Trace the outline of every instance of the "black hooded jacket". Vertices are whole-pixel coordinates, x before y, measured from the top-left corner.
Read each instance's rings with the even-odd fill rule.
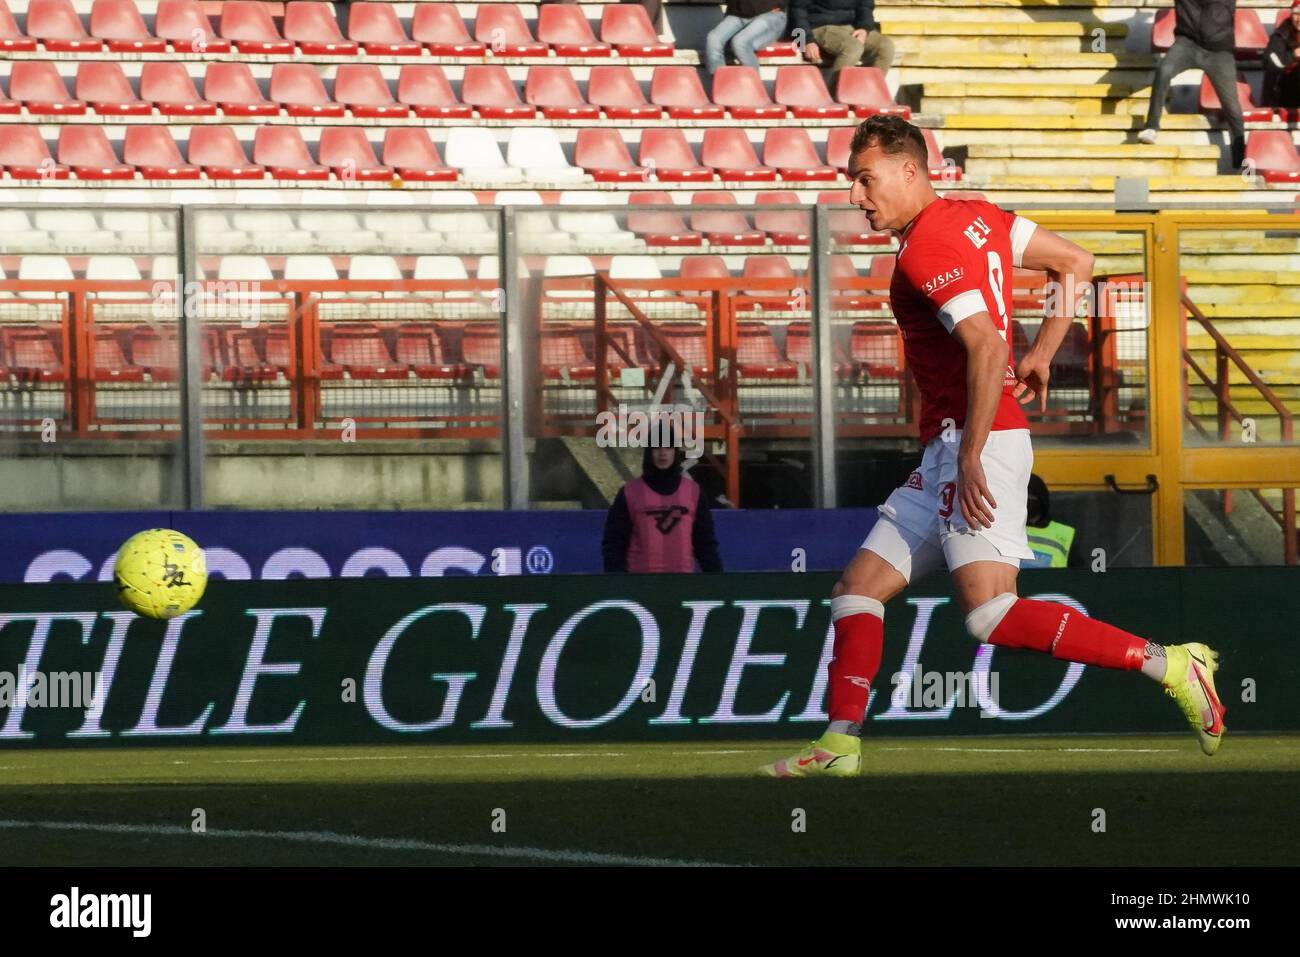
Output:
[[[1296,60],[1293,52],[1298,44],[1297,31],[1288,17],[1272,34],[1263,55],[1263,78],[1261,106],[1280,106],[1293,107],[1298,104],[1280,103],[1279,88],[1284,76],[1300,67],[1300,61]]]
[[[627,504],[624,490],[620,489],[608,512],[602,542],[602,550],[605,572],[628,572],[627,555],[632,533],[632,521]],[[723,571],[710,508],[707,497],[702,494],[698,497],[698,503],[692,531],[692,541],[695,557],[702,571],[709,572]],[[677,448],[673,465],[666,469],[657,469],[652,462],[652,448],[646,447],[643,457],[642,477],[653,491],[661,495],[672,495],[683,481],[692,481],[683,474],[684,450]]]
[[[1176,23],[1174,36],[1187,38],[1204,49],[1215,52],[1230,51],[1234,49],[1236,0],[1175,0]]]

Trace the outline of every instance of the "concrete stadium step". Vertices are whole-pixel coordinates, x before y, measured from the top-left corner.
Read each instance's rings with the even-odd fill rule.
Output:
[[[1144,127],[1145,116],[1128,114],[1046,115],[1019,114],[1014,110],[998,113],[973,111],[944,115],[943,129],[978,129],[1002,131],[1047,130],[1104,130],[1139,131]],[[1174,131],[1208,131],[1214,128],[1209,119],[1202,114],[1179,114],[1165,113],[1161,123],[1161,138]],[[1260,128],[1286,128],[1261,123]]]
[[[1059,147],[1089,146],[1112,147],[1136,144],[1136,129],[1113,130],[1020,130],[1008,126],[1000,129],[980,130],[944,129],[941,134],[944,147],[950,149],[981,145],[1003,145],[1011,141],[1024,146]],[[1222,138],[1221,134],[1211,131],[1185,131],[1163,129],[1160,136],[1159,145],[1177,147],[1211,147],[1223,152],[1227,144],[1215,141]]]
[[[1063,115],[1097,114],[1108,115],[1144,115],[1148,107],[1150,90],[1107,83],[1058,85],[1023,83],[944,83],[925,85],[919,107],[922,111],[948,114],[969,112],[986,113],[1013,113]]]
[[[1076,52],[1053,54],[1035,54],[1021,51],[1011,52],[978,52],[962,53],[960,61],[954,63],[953,54],[934,54],[924,47],[920,52],[903,53],[896,66],[905,67],[942,67],[968,69],[1003,70],[1078,69],[1154,71],[1155,58],[1151,54],[1119,51],[1107,52]],[[1031,78],[1025,82],[1033,82],[1035,78]]]
[[[1280,269],[1276,270],[1266,269],[1262,263],[1259,268],[1248,270],[1210,269],[1185,270],[1183,274],[1190,286],[1224,287],[1245,286],[1300,286],[1300,274],[1292,273]]]
[[[1113,192],[1115,176],[1076,177],[1072,176],[1032,177],[1019,174],[995,175],[985,177],[969,177],[968,188],[976,188],[975,184],[979,183],[991,189],[1016,190],[1064,190]],[[1241,177],[1233,175],[1204,177],[1184,176],[1161,176],[1148,178],[1148,189],[1153,192],[1158,190],[1197,191],[1229,194],[1248,190],[1249,186]]]
[[[1138,88],[1150,84],[1154,71],[1153,67],[1133,67],[1117,68],[1098,66],[1066,67],[1048,58],[1040,58],[1032,64],[991,64],[981,67],[963,65],[965,58],[960,55],[937,57],[927,55],[910,65],[896,66],[894,72],[899,87],[915,87],[938,83],[996,83],[1017,82],[1059,85],[1082,85],[1111,82]],[[904,65],[911,58],[904,55]]]
[[[1188,294],[1194,302],[1215,302],[1227,304],[1251,304],[1255,305],[1275,302],[1300,303],[1300,289],[1296,285],[1278,286],[1263,284],[1243,284],[1235,285],[1213,284],[1213,285],[1189,283]],[[1294,311],[1300,314],[1300,308]]]
[[[895,20],[887,18],[880,22],[888,24],[887,34],[892,38],[919,36],[941,38],[972,37],[982,39],[1000,36],[1028,38],[1049,37],[1093,38],[1098,30],[1106,37],[1127,37],[1129,25],[1121,22],[1089,24],[1073,20],[1052,22],[1034,21],[1012,21],[995,19],[926,21],[922,20]]]
[[[1145,146],[1140,144],[1109,146],[1037,146],[1016,144],[1012,145],[977,145],[969,147],[964,165],[967,175],[974,177],[998,175],[1047,176],[1215,176],[1218,172],[1221,151],[1215,146]]]
[[[1126,30],[1122,24],[1097,24],[1089,31],[1080,30],[1069,33],[1033,34],[997,29],[998,24],[971,23],[967,24],[933,24],[931,32],[898,35],[892,25],[885,28],[900,53],[925,53],[945,55],[986,54],[1024,54],[1041,57],[1082,53],[1103,53],[1124,48]],[[945,28],[961,26],[984,28],[984,33],[953,31]],[[1030,27],[1038,24],[1010,24],[1009,27]],[[1062,26],[1083,26],[1070,24],[1058,24]]]

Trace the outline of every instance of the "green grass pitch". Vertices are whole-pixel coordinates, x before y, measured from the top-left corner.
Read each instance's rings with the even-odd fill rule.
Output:
[[[1300,862],[1300,817],[1294,810],[1300,787],[1300,739],[1294,736],[1230,736],[1215,758],[1204,757],[1189,736],[895,738],[864,741],[864,775],[850,780],[774,781],[752,776],[757,765],[797,749],[799,742],[476,746],[224,747],[0,752],[0,851],[5,865],[314,865],[653,864],[704,863],[776,865],[1294,865]],[[195,809],[202,809],[207,833],[194,833]]]

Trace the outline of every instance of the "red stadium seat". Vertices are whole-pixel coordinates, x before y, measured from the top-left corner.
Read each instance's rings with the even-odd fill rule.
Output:
[[[354,379],[405,379],[409,371],[406,365],[395,360],[378,328],[368,323],[341,323],[335,327],[327,350],[330,362],[340,366]]]
[[[878,67],[846,67],[838,73],[836,96],[838,102],[849,105],[857,117],[868,117],[874,115],[898,115],[910,120],[911,108],[896,103],[890,93],[883,73]]]
[[[1278,130],[1256,130],[1248,134],[1245,158],[1247,167],[1256,170],[1268,183],[1289,182],[1300,182],[1300,157],[1288,131]]]
[[[62,382],[66,376],[61,358],[61,345],[56,334],[38,328],[4,328],[0,336],[9,373],[21,382]]]
[[[631,194],[628,199],[627,228],[643,240],[649,246],[689,247],[702,245],[703,234],[688,228],[683,218],[676,212],[668,210],[658,211],[635,211],[631,208],[640,205],[652,205],[673,206],[669,193],[654,191],[639,191]]]
[[[648,176],[648,169],[633,162],[621,133],[615,129],[592,127],[582,127],[577,132],[574,157],[576,165],[582,168],[598,182],[612,182],[645,181]]]
[[[860,288],[855,284],[860,276],[849,255],[839,254],[830,256],[828,269],[830,286],[832,293],[832,307],[837,310],[860,311],[867,309],[883,309],[888,300],[881,290],[880,294],[873,290]]]
[[[398,80],[397,98],[399,102],[410,106],[417,117],[426,118],[472,118],[472,108],[458,100],[440,65],[410,65],[402,67]]]
[[[587,57],[608,56],[613,53],[611,45],[597,41],[580,6],[573,4],[547,4],[539,7],[537,38],[540,42],[550,45],[560,57]]]
[[[422,45],[407,35],[391,3],[385,2],[356,2],[349,5],[348,24],[348,35],[351,40],[359,42],[367,54],[383,56],[420,56],[423,49]]]
[[[283,328],[270,327],[267,332],[264,344],[264,352],[266,364],[272,367],[275,371],[284,375],[286,379],[290,377],[297,364],[294,358],[288,330]]]
[[[751,320],[745,320],[737,323],[736,363],[740,375],[748,378],[771,379],[788,379],[797,377],[799,370],[797,364],[788,360],[781,354],[766,322]]]
[[[130,334],[131,353],[135,364],[153,381],[176,381],[179,376],[179,354],[176,330],[168,329],[165,334],[145,326],[137,326]]]
[[[1176,16],[1173,8],[1169,7],[1159,11],[1155,16],[1152,39],[1152,47],[1155,52],[1167,52],[1174,42],[1174,31],[1176,24]]]
[[[811,334],[811,323],[807,320],[794,320],[786,327],[785,355],[788,360],[799,365],[807,367],[811,376],[811,369],[814,364]],[[851,376],[852,365],[842,346],[838,342],[833,345],[833,359],[836,378],[847,378]]]
[[[659,106],[648,103],[630,68],[624,65],[601,65],[592,67],[589,74],[587,98],[589,102],[602,108],[606,116],[611,119],[658,119],[662,114]]]
[[[131,363],[127,358],[117,331],[110,329],[101,328],[94,331],[92,349],[93,356],[92,377],[94,382],[133,381],[143,381],[145,373],[144,369]]]
[[[737,127],[707,129],[704,133],[701,151],[701,160],[704,166],[712,167],[722,181],[759,182],[775,181],[777,173],[775,168],[761,164],[747,135],[745,129]]]
[[[203,100],[199,95],[192,79],[183,63],[160,61],[152,61],[143,63],[140,76],[140,97],[149,102],[164,116],[211,116],[217,114],[217,105]]]
[[[37,47],[37,41],[33,38],[21,33],[13,16],[4,0],[0,0],[0,51],[11,52],[34,52]]]
[[[338,66],[334,84],[334,101],[346,106],[353,116],[360,118],[396,118],[407,117],[410,113],[410,108],[394,99],[389,87],[378,66],[373,64],[353,63]]]
[[[826,153],[827,164],[842,172],[846,172],[850,155],[850,147],[853,136],[856,131],[854,127],[835,127],[828,130]]]
[[[729,280],[731,276],[729,269],[721,256],[713,255],[694,255],[683,257],[679,269],[679,278],[686,280]]]
[[[965,177],[962,168],[952,163],[947,162],[943,156],[934,133],[929,128],[920,130],[926,142],[928,154],[929,174],[931,180],[947,182],[955,182],[960,181]]]
[[[673,56],[674,52],[672,45],[659,40],[645,9],[638,4],[620,4],[606,4],[602,12],[600,38],[604,42],[613,45],[620,55],[638,57]]]
[[[642,130],[638,159],[641,165],[651,169],[651,177],[670,182],[704,182],[713,180],[713,171],[698,162],[681,129],[675,128],[650,128]]]
[[[140,14],[132,0],[94,0],[90,15],[90,35],[104,41],[109,51],[123,53],[166,52],[166,41],[153,36],[148,31]]]
[[[696,376],[708,376],[709,370],[707,332],[705,324],[701,322],[667,322],[659,325],[658,329],[669,344],[673,347]],[[661,357],[665,364],[669,361],[667,356],[656,356],[656,364]]]
[[[298,128],[289,126],[260,126],[255,133],[253,152],[254,162],[269,169],[273,179],[290,181],[311,180],[328,180],[331,175],[328,168],[315,162],[312,158]]]
[[[185,162],[167,126],[138,124],[129,126],[125,130],[123,146],[123,160],[128,164],[137,167],[145,179],[157,180],[200,179],[201,168]]]
[[[483,119],[518,119],[535,117],[535,108],[522,102],[517,91],[504,66],[494,64],[477,64],[465,66],[461,89],[461,97],[463,101],[476,109]]]
[[[1255,104],[1249,83],[1239,78],[1236,83],[1238,98],[1241,108],[1244,122],[1270,122],[1273,116],[1273,107],[1260,107]],[[1221,102],[1208,76],[1203,76],[1199,93],[1199,106],[1202,113],[1217,115],[1221,110]]]
[[[713,210],[707,211],[698,208],[707,205],[737,206],[736,200],[729,191],[695,193],[692,198],[693,211],[689,221],[691,229],[703,232],[711,245],[734,246],[765,245],[765,234],[751,226],[745,216],[738,208],[734,211]]]
[[[1234,32],[1235,55],[1240,59],[1259,59],[1267,46],[1270,37],[1262,24],[1258,13],[1253,9],[1239,9],[1235,11]]]
[[[458,177],[457,171],[446,166],[440,156],[426,129],[419,127],[393,127],[386,131],[382,153],[383,163],[396,170],[400,178],[413,181],[438,182],[456,181]]]
[[[772,59],[798,57],[799,53],[794,41],[777,41],[755,51],[755,56],[761,61]]]
[[[876,255],[871,261],[868,274],[872,278],[877,279],[892,280],[896,266],[896,257],[889,255]]]
[[[217,54],[231,52],[231,42],[227,39],[220,38],[197,0],[159,0],[154,27],[155,35],[168,41],[176,53],[200,53]]]
[[[746,257],[742,270],[742,278],[750,279],[780,280],[785,284],[783,288],[775,292],[767,288],[755,288],[743,290],[746,296],[774,298],[784,301],[790,298],[791,292],[800,282],[787,258],[782,255],[755,255]]]
[[[0,115],[19,115],[22,111],[22,104],[16,100],[10,99],[0,88]]]
[[[260,330],[250,330],[225,328],[220,330],[221,337],[227,362],[222,371],[222,380],[236,383],[273,381],[276,377],[276,369],[264,359],[259,340],[264,337],[258,334]]]
[[[279,116],[280,104],[268,101],[262,93],[247,64],[240,62],[214,62],[207,65],[203,89],[204,99],[219,106],[222,113],[228,116]]]
[[[122,180],[135,178],[135,169],[119,160],[101,126],[82,125],[60,127],[56,151],[58,163],[70,167],[79,179],[101,179]]]
[[[16,101],[21,101],[29,113],[51,115],[82,115],[86,113],[87,104],[70,96],[65,82],[52,61],[31,61],[19,60],[12,63],[9,81],[9,96]]]
[[[447,3],[420,3],[415,5],[411,28],[413,39],[423,44],[433,56],[477,57],[487,54],[487,45],[471,39],[455,5]]]
[[[517,5],[510,3],[483,3],[478,5],[474,28],[474,40],[487,45],[492,53],[501,56],[546,56],[550,53],[545,43],[538,43],[529,30]]]
[[[576,330],[571,325],[544,324],[541,331],[539,353],[544,379],[594,379],[595,369],[594,362],[583,346]]]
[[[52,52],[94,52],[102,49],[102,41],[88,35],[70,0],[30,0],[27,10],[26,25],[26,35],[40,41],[46,50]]]
[[[876,232],[871,229],[863,213],[856,210],[834,210],[829,213],[830,225],[833,241],[839,245],[888,244],[891,240],[891,235],[886,232]],[[847,205],[849,201],[849,190],[841,191],[821,191],[817,197],[817,203],[824,205]]]
[[[350,126],[346,127],[328,127],[321,130],[318,150],[320,163],[330,168],[337,178],[346,181],[388,181],[394,179],[394,170],[378,161],[363,127]]]
[[[774,89],[774,98],[776,102],[789,108],[792,115],[797,118],[817,118],[821,119],[848,118],[849,107],[832,99],[826,87],[819,67],[811,64],[780,66],[777,71]]]
[[[850,358],[861,365],[869,377],[875,378],[896,379],[902,375],[903,361],[901,342],[897,324],[891,321],[856,321],[852,327],[850,337]]]
[[[529,69],[524,92],[525,102],[539,109],[546,119],[599,119],[599,108],[588,104],[583,98],[567,66],[538,64]],[[558,5],[542,7],[543,10],[560,9]]]
[[[782,179],[793,181],[823,181],[837,179],[838,173],[834,168],[822,163],[810,138],[802,127],[779,127],[768,129],[764,138],[763,157],[764,163],[779,170]]]
[[[191,127],[186,155],[190,163],[200,166],[209,179],[260,180],[265,178],[266,172],[262,165],[251,163],[244,148],[231,127],[202,125]]]
[[[136,96],[120,64],[114,61],[83,60],[78,68],[74,89],[74,97],[90,104],[95,113],[102,115],[131,116],[149,116],[152,112],[152,105]]]
[[[500,331],[496,322],[475,322],[465,324],[462,336],[462,356],[466,364],[480,368],[483,377],[493,379],[500,377],[501,346]]]
[[[1010,325],[1011,354],[1013,358],[1023,357],[1029,349],[1031,344],[1024,326],[1020,321],[1012,319]]]
[[[809,245],[812,223],[812,209],[805,207],[805,211],[795,210],[762,210],[762,206],[775,204],[796,205],[800,203],[797,194],[791,191],[764,191],[757,195],[754,222],[755,228],[765,232],[774,245]]]
[[[55,163],[37,125],[6,124],[0,127],[0,164],[14,179],[68,179],[71,171],[65,166]]]
[[[1090,353],[1088,331],[1082,322],[1074,322],[1070,326],[1050,364],[1050,379],[1057,387],[1085,388],[1089,385]]]
[[[343,104],[332,101],[325,88],[315,65],[304,63],[277,63],[272,68],[269,91],[271,100],[281,105],[288,116],[342,118],[346,112]]]
[[[725,114],[724,108],[709,101],[695,67],[682,65],[656,67],[652,76],[650,98],[652,103],[664,108],[671,119],[723,119]]]
[[[285,4],[283,26],[285,38],[296,43],[303,55],[353,56],[358,53],[359,45],[355,42],[344,38],[339,29],[332,6],[328,3],[308,0],[293,0]]]
[[[396,345],[396,358],[399,363],[408,365],[418,379],[457,379],[463,377],[465,371],[462,365],[446,361],[439,334],[433,324],[409,323],[398,327]]]
[[[637,337],[638,327],[633,323],[607,323],[606,330],[607,339],[606,356],[607,369],[611,374],[630,367],[643,367],[650,365],[641,354],[637,346]],[[626,358],[616,350],[615,342],[621,347]]]
[[[722,66],[715,72],[712,82],[712,98],[715,103],[726,107],[734,119],[782,119],[787,115],[786,107],[772,103],[756,68],[740,65],[736,66]]]
[[[243,53],[285,55],[294,54],[294,41],[284,39],[278,31],[266,7],[257,0],[225,0],[221,7],[220,36],[233,42],[236,51]]]

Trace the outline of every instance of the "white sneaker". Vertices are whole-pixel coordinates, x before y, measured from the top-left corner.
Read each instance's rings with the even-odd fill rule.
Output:
[[[1158,130],[1148,128],[1141,131],[1137,136],[1138,141],[1147,145],[1152,145],[1156,142],[1158,135]]]

